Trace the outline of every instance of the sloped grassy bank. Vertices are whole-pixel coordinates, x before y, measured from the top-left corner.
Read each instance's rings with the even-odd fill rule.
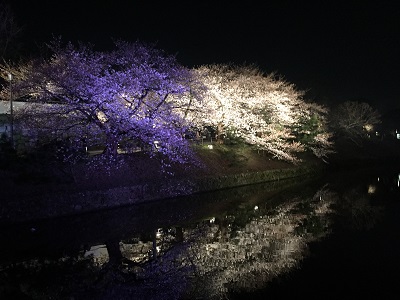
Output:
[[[257,153],[249,149],[241,147],[239,148],[221,146],[214,151],[208,152],[198,148],[201,159],[206,164],[206,171],[197,173],[190,172],[181,174],[175,178],[163,179],[151,176],[151,169],[146,176],[144,170],[135,170],[146,178],[115,186],[108,186],[104,185],[100,188],[76,189],[74,185],[66,186],[62,189],[41,187],[40,192],[22,194],[17,198],[2,199],[2,206],[0,210],[0,223],[10,223],[77,214],[127,205],[142,203],[150,201],[157,201],[168,198],[218,190],[241,186],[305,176],[317,176],[324,169],[321,163],[304,163],[297,166],[275,160],[262,153]]]

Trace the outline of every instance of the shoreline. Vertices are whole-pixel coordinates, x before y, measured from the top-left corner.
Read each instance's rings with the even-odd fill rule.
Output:
[[[277,181],[304,176],[313,176],[318,174],[324,169],[319,165],[307,165],[281,169],[274,169],[263,171],[241,173],[224,175],[174,179],[158,182],[149,182],[136,185],[124,186],[101,190],[94,190],[66,193],[45,193],[42,195],[36,195],[15,201],[9,200],[6,206],[3,206],[0,213],[0,224],[13,224],[36,220],[76,215],[144,203],[159,201],[172,198],[215,191],[249,185]]]

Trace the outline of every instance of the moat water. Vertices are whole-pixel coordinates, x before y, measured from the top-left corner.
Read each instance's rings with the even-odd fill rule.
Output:
[[[306,297],[310,298],[337,299],[353,297],[389,299],[397,297],[400,290],[397,280],[397,273],[400,268],[400,166],[389,165],[379,167],[330,172],[319,178],[300,178],[231,189],[75,216],[10,225],[2,224],[0,231],[0,299],[254,299]]]

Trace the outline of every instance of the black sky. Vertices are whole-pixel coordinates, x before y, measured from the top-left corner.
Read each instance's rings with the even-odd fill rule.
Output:
[[[284,1],[242,1],[238,4],[231,1],[163,1],[105,0],[89,1],[81,0],[35,1],[9,0],[20,25],[24,26],[25,39],[39,44],[44,41],[50,41],[53,35],[72,41],[89,41],[102,49],[111,47],[113,37],[131,41],[157,42],[157,47],[176,55],[179,62],[190,67],[205,64],[217,63],[256,64],[265,72],[277,72],[300,89],[309,91],[307,96],[315,100],[329,103],[335,103],[351,100],[362,100],[370,102],[382,111],[400,106],[399,94],[400,40],[400,11],[392,1]]]

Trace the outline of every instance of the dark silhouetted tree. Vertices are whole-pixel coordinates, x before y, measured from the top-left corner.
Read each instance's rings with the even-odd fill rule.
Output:
[[[10,7],[6,2],[0,1],[0,57],[2,60],[6,60],[13,56],[17,54],[12,52],[15,51],[17,47],[17,37],[21,32],[23,28],[19,27],[14,17],[14,15]]]
[[[370,133],[373,131],[375,126],[381,123],[381,116],[379,112],[367,103],[354,101],[348,101],[339,105],[337,108],[332,111],[331,118],[331,125],[338,137],[343,137],[350,140],[361,147],[363,140],[368,138]]]

